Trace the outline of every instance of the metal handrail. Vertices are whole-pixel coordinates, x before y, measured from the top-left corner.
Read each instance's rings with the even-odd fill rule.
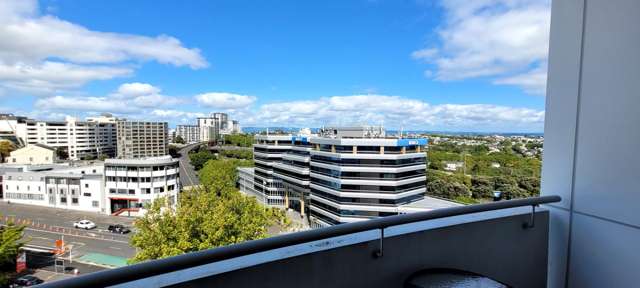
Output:
[[[128,282],[220,261],[284,247],[350,234],[372,230],[382,230],[389,227],[416,222],[481,212],[527,206],[537,206],[543,204],[558,202],[562,199],[559,195],[536,197],[479,204],[446,208],[414,213],[383,217],[359,222],[349,223],[323,228],[288,234],[226,246],[194,252],[167,258],[155,260],[109,270],[100,271],[77,277],[44,284],[40,287],[63,287],[67,288],[84,287],[104,287]]]

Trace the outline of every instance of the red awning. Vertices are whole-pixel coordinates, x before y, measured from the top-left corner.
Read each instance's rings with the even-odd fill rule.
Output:
[[[109,199],[114,200],[127,200],[137,202],[139,202],[139,199],[133,198],[129,198],[113,197],[109,197]]]

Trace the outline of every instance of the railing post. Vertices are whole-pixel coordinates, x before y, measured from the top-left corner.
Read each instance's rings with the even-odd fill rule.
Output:
[[[381,258],[383,255],[383,251],[384,233],[384,228],[382,228],[380,229],[381,233],[379,241],[379,245],[378,249],[374,252],[374,257],[377,258]]]
[[[536,206],[538,206],[539,205],[535,204],[530,207],[532,207],[532,211],[530,215],[530,219],[529,222],[527,222],[523,223],[523,229],[530,229],[535,227],[535,218]]]

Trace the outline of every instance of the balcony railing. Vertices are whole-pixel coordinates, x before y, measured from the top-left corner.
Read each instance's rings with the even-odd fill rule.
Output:
[[[438,268],[455,269],[482,275],[511,287],[545,287],[547,274],[548,211],[536,211],[535,206],[561,201],[560,196],[545,196],[441,209],[387,217],[288,234],[226,246],[94,273],[45,284],[44,287],[157,287],[161,286],[184,287],[298,287],[302,283],[307,287],[400,287],[415,275],[423,270]]]

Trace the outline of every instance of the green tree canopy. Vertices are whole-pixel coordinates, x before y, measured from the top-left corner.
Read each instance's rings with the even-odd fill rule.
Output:
[[[6,284],[9,278],[11,272],[14,268],[14,262],[18,254],[19,250],[24,244],[25,242],[21,241],[24,228],[24,226],[20,226],[9,223],[8,225],[0,226],[0,285]],[[6,268],[10,266],[10,270]]]
[[[172,142],[180,144],[184,144],[186,143],[182,136],[181,135],[177,135],[174,139],[174,141]]]
[[[147,260],[167,257],[267,237],[267,227],[284,222],[281,214],[259,204],[254,198],[243,195],[235,188],[236,172],[236,167],[248,163],[240,160],[230,159],[208,161],[200,173],[202,188],[182,192],[179,197],[179,202],[175,210],[166,206],[166,199],[158,199],[149,206],[146,214],[135,222],[135,227],[139,230],[131,239],[132,246],[136,247],[139,252],[129,261],[134,263]]]
[[[195,170],[199,170],[210,160],[216,159],[215,155],[208,151],[204,150],[204,151],[195,152],[189,154],[190,161],[192,165],[193,165]]]

